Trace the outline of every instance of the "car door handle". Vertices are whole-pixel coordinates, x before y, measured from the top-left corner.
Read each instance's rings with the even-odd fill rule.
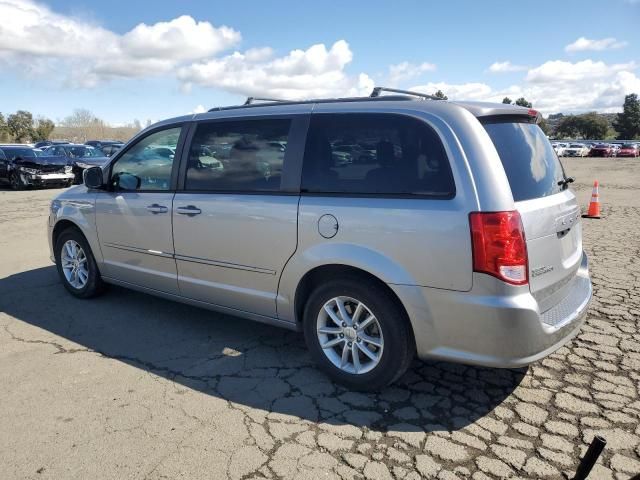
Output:
[[[193,216],[201,213],[201,209],[197,208],[198,207],[191,205],[187,205],[189,206],[179,207],[176,208],[176,213],[184,215]]]
[[[148,211],[154,214],[164,213],[168,213],[168,209],[166,206],[162,206],[156,203],[153,204],[146,207]]]

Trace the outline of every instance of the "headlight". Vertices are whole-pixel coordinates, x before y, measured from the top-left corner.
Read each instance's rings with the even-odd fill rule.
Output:
[[[91,165],[81,162],[76,162],[76,166],[77,166],[83,169],[87,169],[91,167]]]
[[[60,208],[61,208],[61,202],[58,200],[53,200],[51,203],[50,208],[51,214],[55,216]]]
[[[35,169],[28,168],[20,166],[19,169],[21,171],[28,174],[34,175],[38,174],[38,171]]]
[[[64,170],[66,174],[68,174],[72,173],[73,167],[68,165],[67,167],[66,165]]]

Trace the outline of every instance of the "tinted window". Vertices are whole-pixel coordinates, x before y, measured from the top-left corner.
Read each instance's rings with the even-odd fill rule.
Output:
[[[278,119],[199,123],[190,148],[186,176],[185,189],[190,190],[241,191],[279,191],[285,154],[291,121]]]
[[[312,117],[305,150],[302,185],[303,191],[323,193],[451,196],[456,191],[449,164],[442,144],[435,131],[422,122],[411,118],[398,115],[372,114],[319,114]]]
[[[141,139],[125,152],[115,163],[112,170],[112,182],[115,182],[115,176],[127,174],[140,178],[138,190],[169,190],[174,158],[181,130],[180,126],[156,132]]]
[[[557,183],[565,178],[562,166],[549,141],[541,129],[535,124],[522,122],[504,121],[491,121],[483,123],[496,148],[509,181],[515,202],[547,196],[560,192],[564,187]]]
[[[101,157],[105,156],[102,151],[96,148],[89,146],[75,146],[73,147],[67,147],[67,151],[70,157],[75,158]]]
[[[5,148],[4,151],[5,154],[8,159],[13,160],[18,157],[25,158],[32,158],[36,156],[32,149],[28,148]]]

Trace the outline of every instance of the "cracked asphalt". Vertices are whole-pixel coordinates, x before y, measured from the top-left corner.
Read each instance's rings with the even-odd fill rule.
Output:
[[[49,202],[56,190],[14,192],[0,188],[0,479],[63,479],[259,478],[308,479],[402,479],[570,478],[593,435],[602,434],[609,442],[590,480],[627,479],[640,469],[640,159],[564,159],[566,170],[578,180],[573,186],[585,209],[594,179],[600,180],[603,220],[583,220],[585,248],[590,258],[595,295],[585,326],[576,339],[544,360],[520,370],[495,370],[438,362],[417,362],[397,384],[377,394],[354,393],[332,384],[314,368],[298,334],[116,288],[94,301],[76,300],[65,292],[48,257],[45,225]]]

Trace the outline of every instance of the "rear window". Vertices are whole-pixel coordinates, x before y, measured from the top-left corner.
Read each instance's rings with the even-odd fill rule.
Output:
[[[511,188],[514,200],[521,201],[544,197],[558,193],[566,187],[557,183],[565,178],[563,168],[548,139],[539,127],[533,123],[513,121],[488,120],[483,122],[484,127],[493,141],[501,160]]]

